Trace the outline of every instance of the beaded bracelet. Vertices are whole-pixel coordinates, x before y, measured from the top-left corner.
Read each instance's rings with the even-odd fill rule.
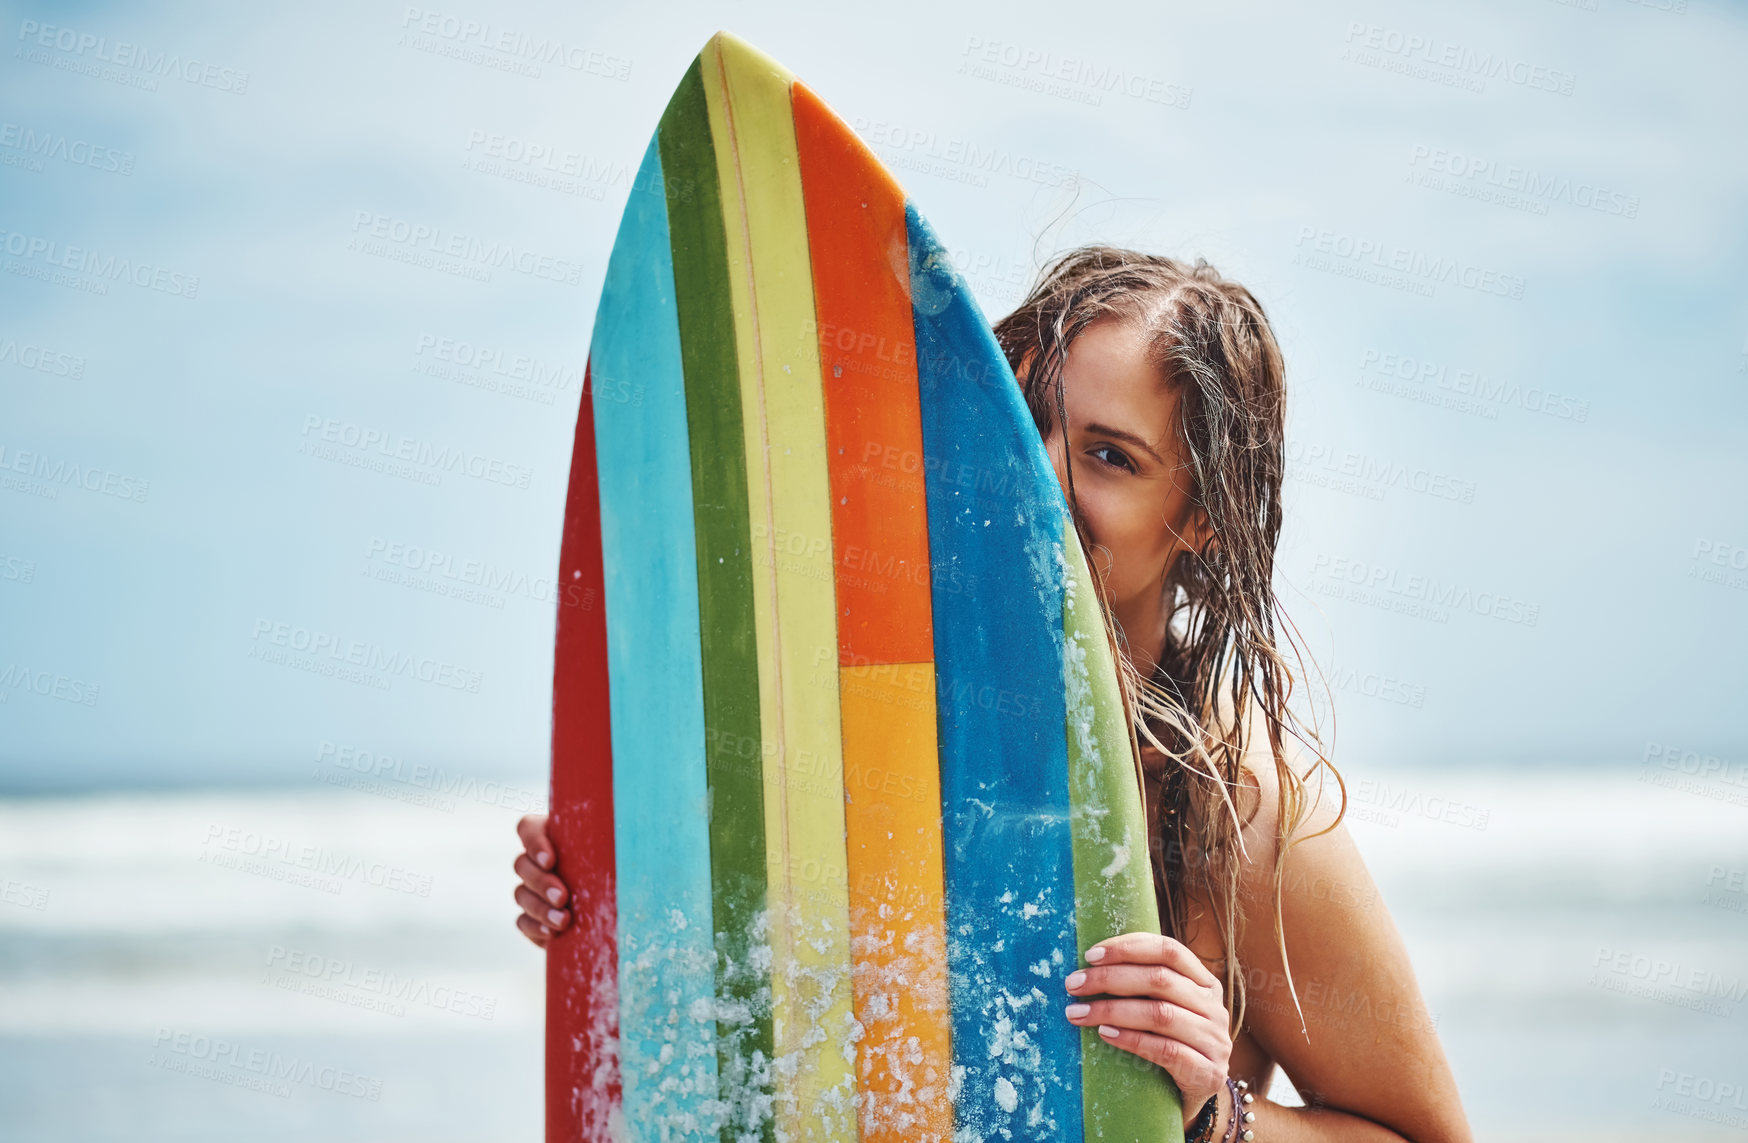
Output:
[[[1247,1125],[1255,1121],[1255,1112],[1247,1110],[1247,1106],[1254,1102],[1254,1095],[1250,1093],[1248,1081],[1228,1078],[1226,1082],[1232,1099],[1233,1113],[1221,1143],[1236,1143],[1241,1140],[1245,1143],[1252,1143],[1256,1134]]]
[[[1184,1143],[1211,1143],[1213,1127],[1218,1118],[1219,1088],[1207,1101],[1203,1107],[1187,1127],[1184,1134]]]

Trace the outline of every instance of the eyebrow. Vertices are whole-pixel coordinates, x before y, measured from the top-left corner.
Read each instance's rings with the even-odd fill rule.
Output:
[[[1099,423],[1090,423],[1084,426],[1084,431],[1093,434],[1111,437],[1129,443],[1142,450],[1163,465],[1167,461],[1156,452],[1153,447],[1140,437],[1132,433]]]

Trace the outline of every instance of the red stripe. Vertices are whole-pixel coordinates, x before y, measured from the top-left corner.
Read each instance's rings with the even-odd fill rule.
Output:
[[[552,941],[547,954],[546,1070],[546,1138],[549,1143],[605,1143],[622,1098],[617,1067],[618,1009],[614,832],[607,637],[591,379],[586,366],[584,390],[578,413],[559,565],[560,580],[553,691],[553,751],[550,834],[558,856],[558,870],[572,888],[575,925]]]

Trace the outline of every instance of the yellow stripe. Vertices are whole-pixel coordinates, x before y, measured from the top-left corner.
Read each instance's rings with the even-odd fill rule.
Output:
[[[945,933],[942,838],[934,663],[928,662],[842,668],[841,677],[852,930],[855,942],[855,1002],[863,1032],[858,1047],[862,1099],[860,1119],[862,1143],[911,1143],[952,1138],[952,1108],[947,1096],[952,1063]]]
[[[750,498],[764,752],[778,1137],[799,1141],[856,1141],[851,1003],[852,992],[831,520],[823,402],[804,207],[790,100],[791,74],[735,38],[719,33],[703,52],[706,91],[728,235],[731,290],[737,328]]]

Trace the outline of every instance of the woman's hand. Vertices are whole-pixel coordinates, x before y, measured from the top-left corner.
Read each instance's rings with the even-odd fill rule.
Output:
[[[553,871],[556,861],[554,850],[547,835],[547,817],[543,815],[526,815],[518,821],[517,830],[526,851],[515,859],[514,868],[521,881],[515,891],[515,899],[524,911],[516,919],[517,928],[534,943],[544,949],[556,933],[563,931],[570,922],[570,914],[566,906],[570,898],[568,887]]]
[[[1098,943],[1086,951],[1087,968],[1070,974],[1064,983],[1073,997],[1108,997],[1069,1004],[1066,1011],[1069,1021],[1078,1026],[1096,1026],[1105,1041],[1164,1068],[1176,1083],[1182,1096],[1183,1119],[1187,1124],[1210,1098],[1216,1098],[1227,1077],[1232,1045],[1220,981],[1181,942],[1158,934],[1128,933]]]

